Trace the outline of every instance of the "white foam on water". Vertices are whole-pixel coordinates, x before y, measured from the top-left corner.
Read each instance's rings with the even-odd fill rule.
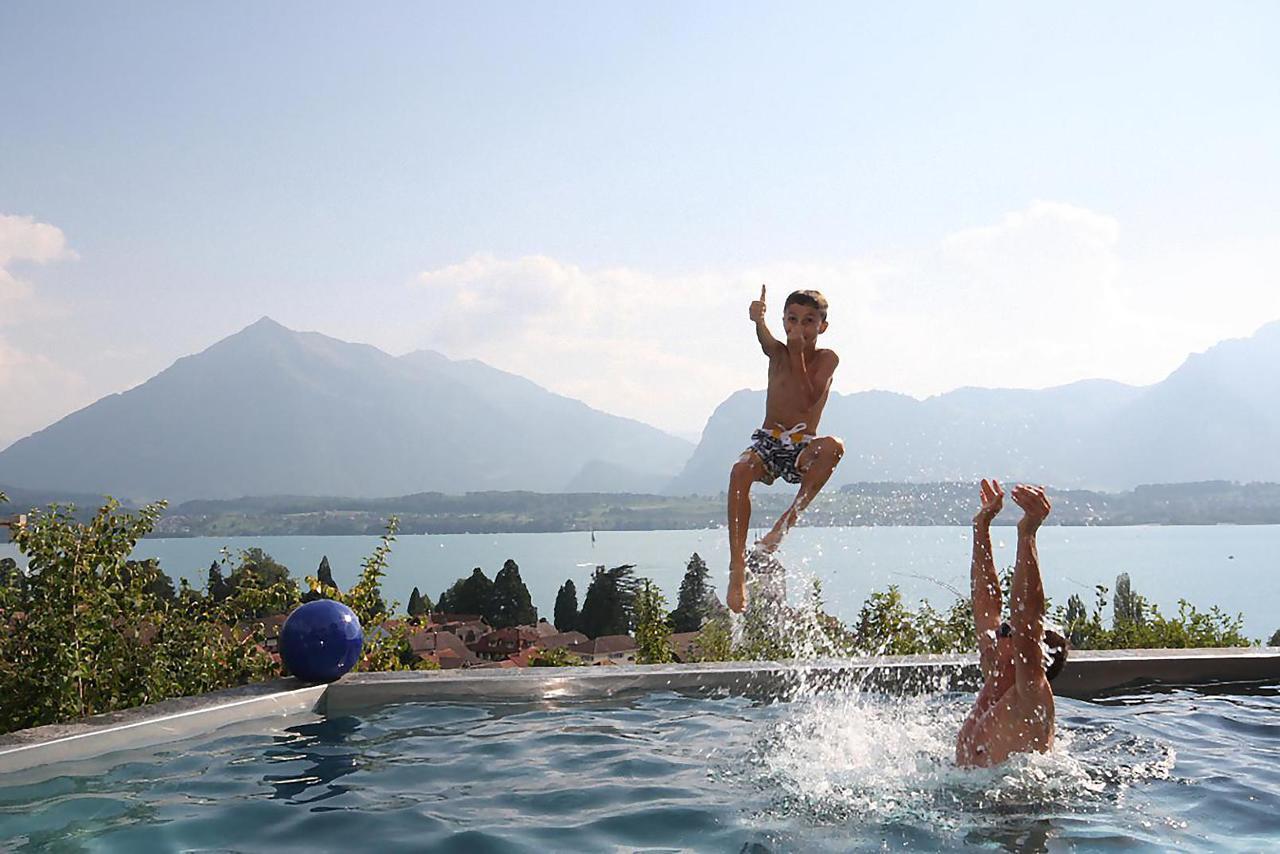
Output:
[[[1169,778],[1175,759],[1173,749],[1101,726],[1074,731],[1060,728],[1055,748],[1047,754],[1022,754],[995,768],[965,769],[954,764],[955,737],[972,701],[972,695],[940,695],[893,698],[853,691],[847,694],[816,696],[785,705],[749,754],[754,784],[773,792],[771,812],[822,824],[855,820],[861,823],[903,823],[929,827],[941,833],[960,832],[982,824],[1000,824],[1016,816],[1043,816],[1048,811],[1091,813],[1119,799],[1130,785],[1146,780]]]

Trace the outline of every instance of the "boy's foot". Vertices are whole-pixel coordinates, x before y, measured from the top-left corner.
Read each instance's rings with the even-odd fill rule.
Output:
[[[782,515],[769,532],[756,543],[756,548],[765,554],[771,554],[777,550],[784,536],[795,523],[798,515],[792,510],[788,510]]]

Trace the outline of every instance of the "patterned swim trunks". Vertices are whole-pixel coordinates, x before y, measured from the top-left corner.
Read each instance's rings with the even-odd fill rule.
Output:
[[[816,436],[806,433],[807,425],[802,423],[786,430],[776,428],[771,430],[759,429],[752,434],[752,443],[748,450],[754,452],[763,463],[766,471],[765,484],[771,484],[779,477],[790,483],[801,483],[802,473],[797,470],[796,463],[798,456]]]

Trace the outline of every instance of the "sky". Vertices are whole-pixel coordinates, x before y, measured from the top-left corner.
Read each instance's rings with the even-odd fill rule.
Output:
[[[825,344],[841,354],[834,390],[889,389],[922,398],[961,386],[1044,387],[1095,377],[1154,384],[1192,353],[1280,318],[1280,8],[1275,2],[894,3],[299,3],[61,3],[0,3],[0,448],[105,395],[125,390],[266,315],[291,328],[372,344],[396,355],[423,348],[484,361],[591,404],[693,438],[722,399],[767,378],[746,310],[765,282],[775,331],[789,290],[821,288],[832,304]]]

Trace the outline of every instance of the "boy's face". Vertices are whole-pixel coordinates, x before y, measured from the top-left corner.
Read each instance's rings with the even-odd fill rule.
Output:
[[[823,319],[819,310],[813,307],[798,303],[792,303],[784,307],[783,327],[788,339],[799,338],[807,345],[815,342],[817,337],[827,329],[827,322]]]

